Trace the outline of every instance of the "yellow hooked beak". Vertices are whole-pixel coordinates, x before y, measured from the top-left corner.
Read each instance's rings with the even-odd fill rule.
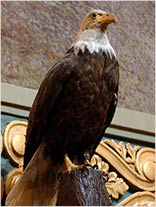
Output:
[[[102,15],[101,15],[96,18],[97,23],[99,23],[103,25],[106,24],[107,25],[111,23],[117,24],[116,23],[116,17],[111,13],[106,13]]]

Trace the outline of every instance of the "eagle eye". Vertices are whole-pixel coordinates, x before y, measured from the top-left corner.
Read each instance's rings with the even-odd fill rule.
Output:
[[[92,16],[95,17],[98,15],[95,13],[93,13]]]

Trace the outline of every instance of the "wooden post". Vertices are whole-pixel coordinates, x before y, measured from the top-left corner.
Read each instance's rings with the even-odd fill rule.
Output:
[[[110,206],[111,204],[109,198],[108,193],[105,186],[105,182],[101,172],[96,170],[85,168],[81,170],[76,170],[62,174],[60,178],[60,183],[57,201],[57,206]]]

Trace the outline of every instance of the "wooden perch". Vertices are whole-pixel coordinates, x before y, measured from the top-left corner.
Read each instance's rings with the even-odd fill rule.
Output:
[[[107,206],[111,205],[109,198],[108,193],[105,186],[105,182],[101,172],[96,170],[85,168],[81,170],[76,170],[62,174],[60,178],[60,183],[58,195],[57,200],[57,206]]]

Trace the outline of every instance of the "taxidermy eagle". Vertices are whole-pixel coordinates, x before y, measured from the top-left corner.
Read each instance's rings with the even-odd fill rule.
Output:
[[[100,10],[93,10],[86,15],[81,23],[80,28],[72,45],[64,57],[60,60],[50,69],[42,83],[33,104],[29,117],[26,138],[26,146],[24,158],[24,173],[10,192],[6,200],[6,205],[55,205],[58,188],[59,183],[58,174],[65,170],[66,166],[70,163],[68,158],[75,164],[81,165],[88,162],[94,153],[96,148],[101,140],[107,127],[109,126],[113,117],[117,103],[119,75],[119,65],[114,51],[108,39],[106,32],[108,25],[117,21],[114,15]]]

